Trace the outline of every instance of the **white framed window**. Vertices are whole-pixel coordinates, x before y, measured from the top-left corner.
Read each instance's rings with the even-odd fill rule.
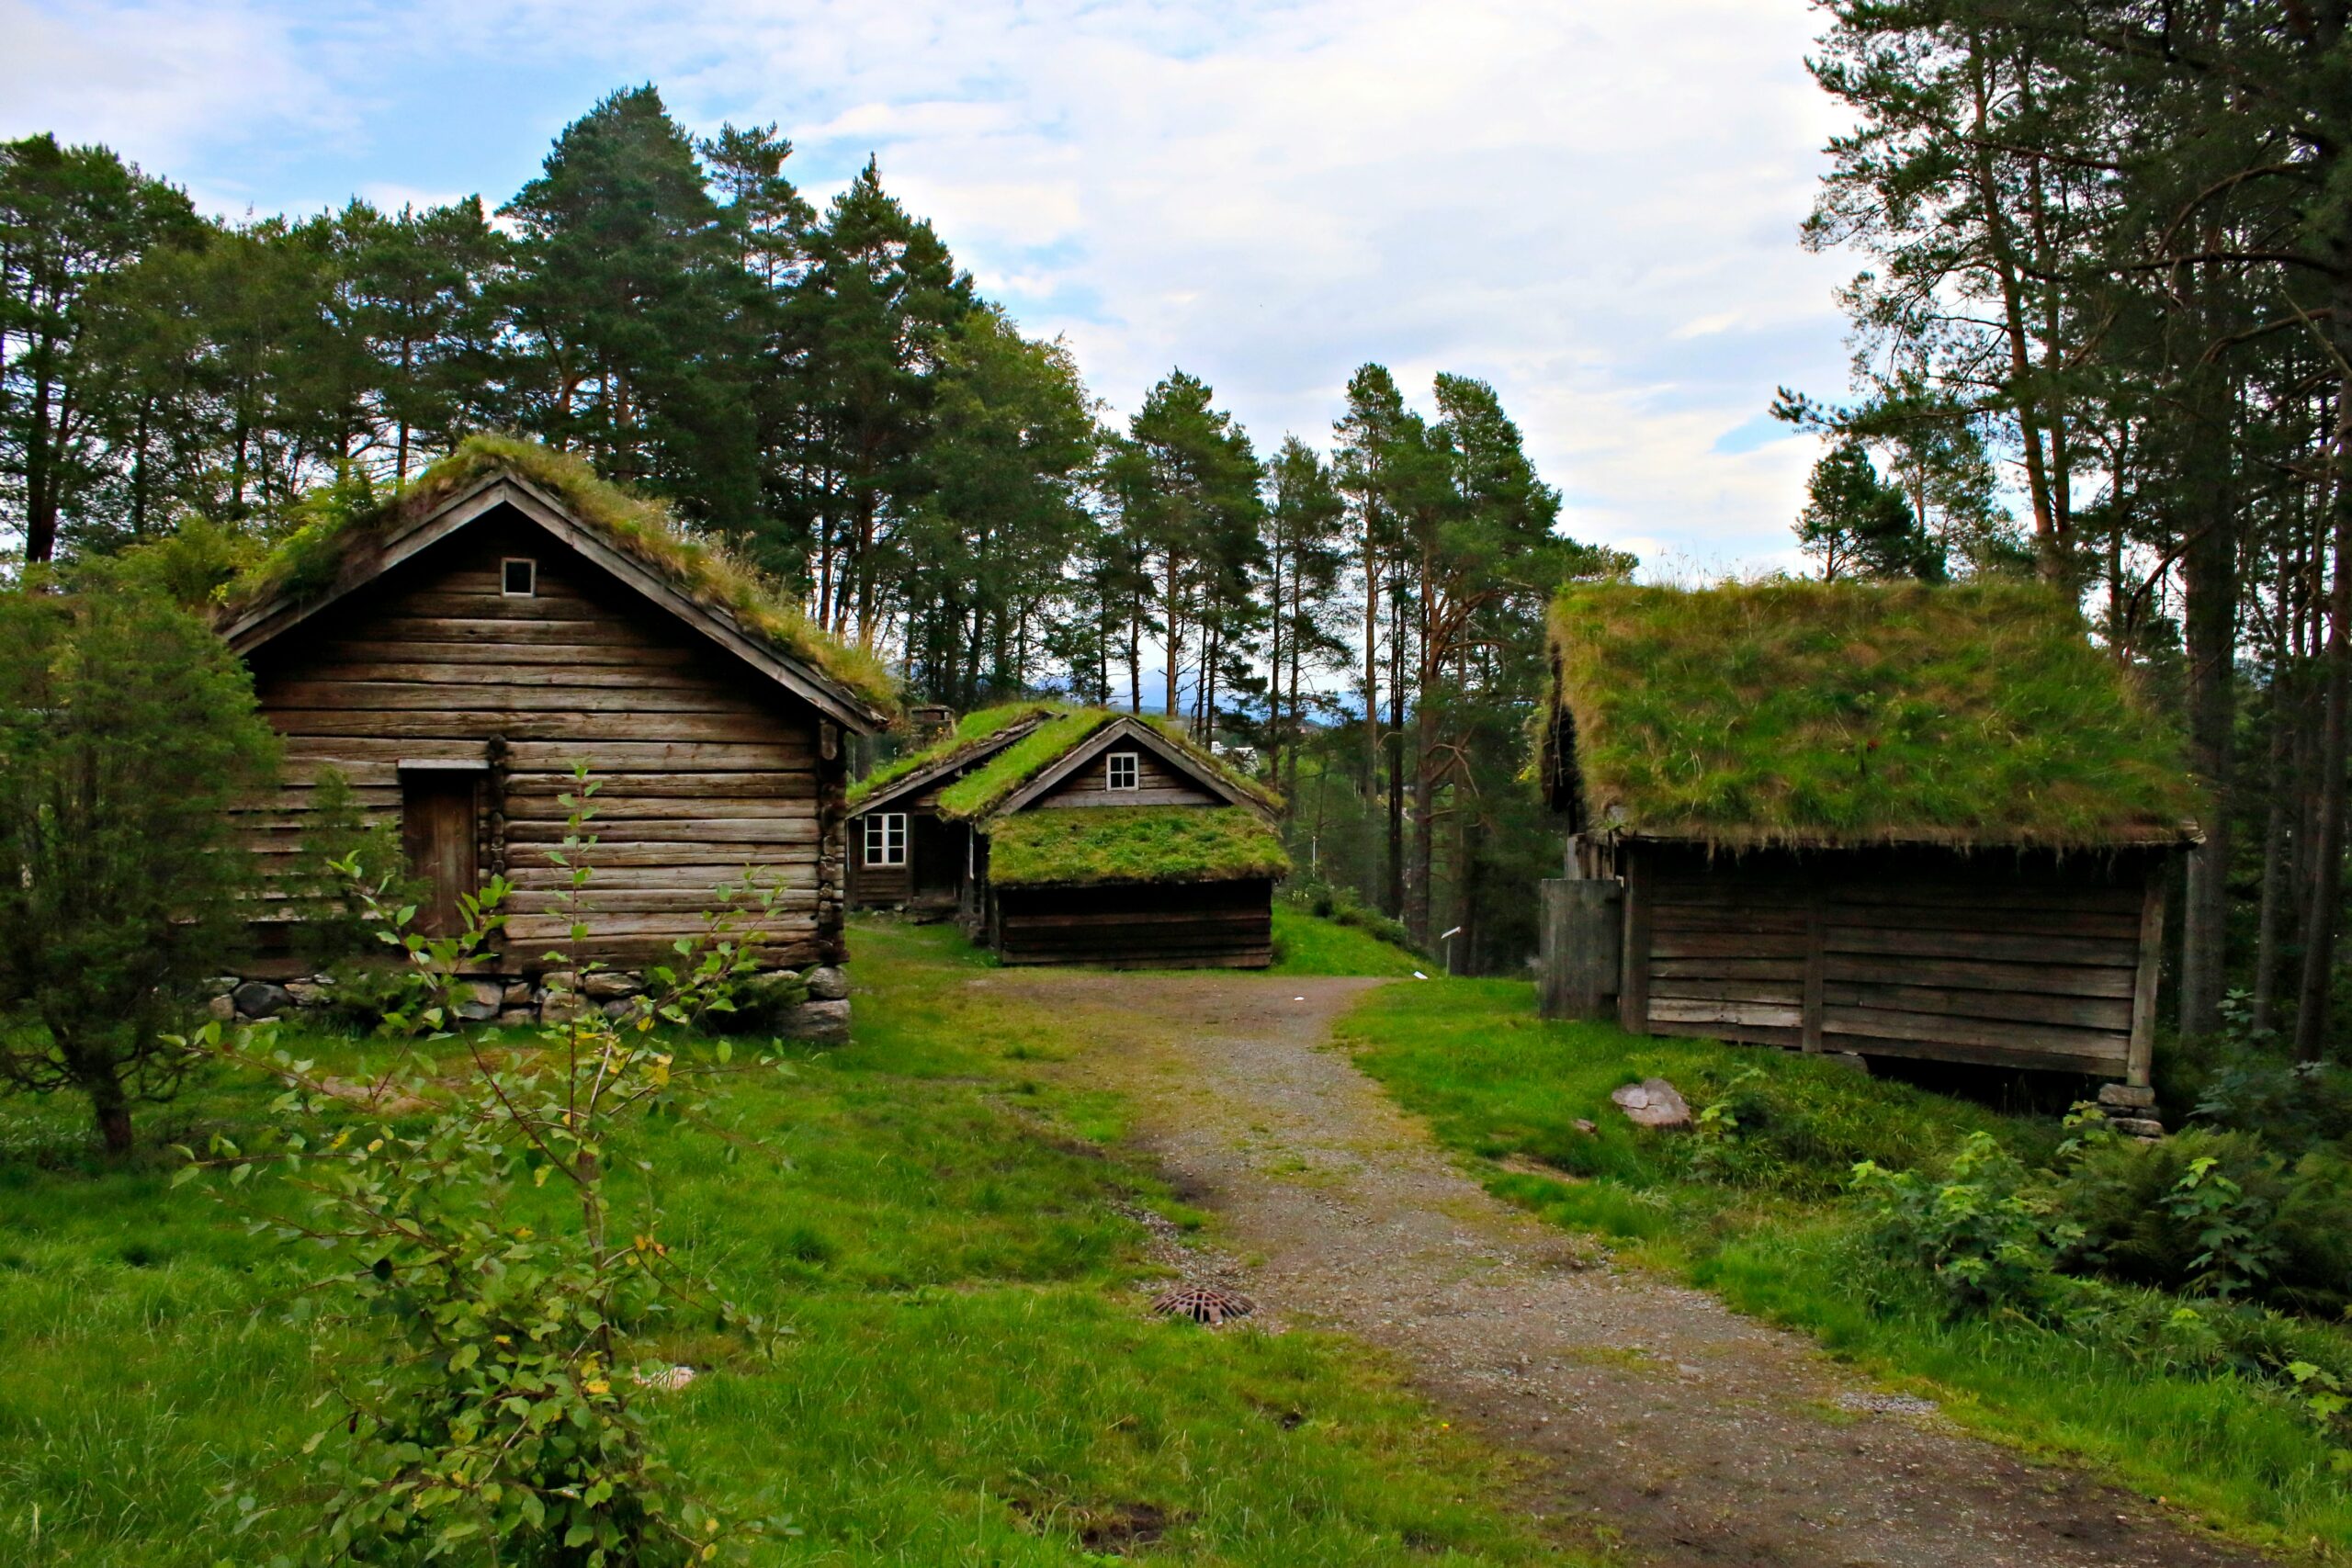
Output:
[[[1137,789],[1139,785],[1139,753],[1127,751],[1109,753],[1106,760],[1106,788],[1114,791]]]
[[[873,813],[865,818],[864,864],[874,867],[899,867],[907,864],[908,818],[904,813]]]
[[[502,596],[510,597],[536,597],[536,560],[528,558],[506,558],[501,561]]]

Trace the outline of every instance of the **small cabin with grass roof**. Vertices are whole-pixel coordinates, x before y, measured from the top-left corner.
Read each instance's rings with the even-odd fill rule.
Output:
[[[514,887],[495,973],[535,975],[567,932],[560,849],[575,762],[597,781],[591,845],[574,857],[591,867],[592,957],[619,967],[656,961],[698,932],[722,883],[776,893],[761,955],[775,968],[836,964],[843,959],[845,735],[886,726],[896,697],[877,663],[829,639],[722,553],[686,539],[662,508],[598,480],[582,462],[523,441],[476,436],[388,504],[310,524],[232,590],[220,626],[254,673],[261,711],[285,739],[284,783],[250,818],[265,868],[288,884],[307,875],[322,780],[339,773],[365,818],[399,829],[424,889],[417,922],[429,934],[457,930],[460,900],[497,874]],[[298,968],[283,919],[259,920],[260,973]]]
[[[1626,1029],[1878,1056],[1919,1057],[2148,1082],[2166,881],[2175,854],[2196,839],[2196,797],[2175,732],[2059,594],[2034,583],[1990,582],[1942,587],[1778,581],[1696,591],[1617,584],[1570,587],[1553,605],[1542,781],[1568,829],[1567,883],[1547,885],[1545,976],[1587,976],[1570,988],[1590,999],[1611,991]]]
[[[1025,703],[974,713],[935,742],[881,767],[851,790],[852,894],[855,904],[957,917],[1008,964],[1090,964],[1160,967],[1262,967],[1272,962],[1271,889],[1290,865],[1272,825],[1273,796],[1188,740],[1140,716],[1048,703]]]

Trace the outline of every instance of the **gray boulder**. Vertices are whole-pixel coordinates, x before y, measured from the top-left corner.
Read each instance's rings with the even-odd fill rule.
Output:
[[[810,969],[803,978],[811,1001],[840,1001],[849,996],[849,984],[845,972],[838,966],[825,965]]]
[[[277,1016],[291,1005],[292,998],[284,987],[260,980],[249,980],[238,986],[232,994],[236,1013],[247,1018],[267,1018]]]
[[[786,1015],[782,1033],[787,1038],[824,1045],[846,1044],[850,1039],[851,1004],[847,999],[811,1000],[792,1010]]]
[[[1688,1104],[1669,1082],[1654,1077],[1636,1084],[1623,1086],[1612,1093],[1611,1100],[1635,1124],[1658,1129],[1690,1126],[1691,1119]]]

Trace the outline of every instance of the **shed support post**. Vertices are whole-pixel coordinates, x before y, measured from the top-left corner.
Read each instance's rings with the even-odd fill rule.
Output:
[[[2126,1082],[2133,1088],[2146,1088],[2152,1084],[2153,1048],[2164,931],[2166,880],[2160,866],[2148,873],[2143,898],[2126,1066]]]
[[[1801,1021],[1801,1048],[1807,1053],[1819,1053],[1824,1047],[1825,987],[1825,921],[1820,887],[1815,884],[1807,889],[1804,910],[1804,947]]]
[[[1623,889],[1613,879],[1556,879],[1542,882],[1539,1011],[1546,1019],[1602,1019],[1611,1014],[1620,985]]]
[[[1629,841],[1623,846],[1623,912],[1619,998],[1619,1022],[1629,1033],[1649,1033],[1649,981],[1651,937],[1651,867],[1647,846]]]

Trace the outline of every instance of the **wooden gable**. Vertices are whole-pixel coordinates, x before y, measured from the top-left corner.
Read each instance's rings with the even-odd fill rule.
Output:
[[[286,782],[249,825],[266,868],[284,879],[315,873],[309,836],[319,783],[331,769],[346,778],[369,818],[402,827],[414,859],[470,881],[502,874],[514,887],[503,968],[535,972],[565,934],[564,872],[548,858],[562,838],[573,763],[584,763],[600,784],[592,833],[594,956],[622,964],[662,957],[678,937],[698,935],[719,884],[750,882],[780,894],[763,953],[772,963],[797,965],[840,960],[844,763],[837,727],[860,711],[673,591],[649,592],[642,569],[616,570],[611,550],[577,529],[548,526],[545,498],[519,505],[510,479],[470,491],[458,526],[415,530],[322,602],[300,608],[263,606],[230,629],[254,671],[262,713],[286,739]],[[528,562],[528,592],[519,592],[514,562]]]
[[[1231,805],[1263,810],[1256,801],[1149,725],[1133,717],[1122,717],[1102,728],[1007,795],[992,815],[1038,808],[1159,805],[1207,807]],[[1112,753],[1133,753],[1136,758],[1136,788],[1114,790],[1109,787],[1106,760]]]

